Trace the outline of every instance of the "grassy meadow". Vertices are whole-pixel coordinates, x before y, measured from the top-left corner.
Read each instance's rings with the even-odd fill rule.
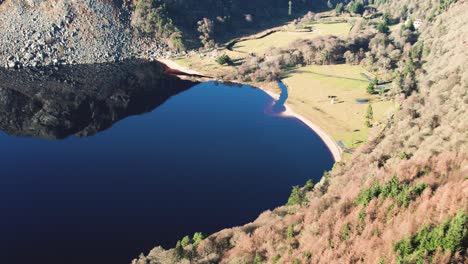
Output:
[[[293,29],[289,30],[287,26],[285,31],[279,31],[262,38],[257,39],[253,39],[237,42],[234,46],[232,50],[247,53],[263,54],[268,49],[272,47],[282,48],[286,47],[296,40],[301,39],[311,39],[323,35],[334,35],[342,37],[346,37],[351,29],[351,25],[347,23],[331,23],[323,24],[320,23],[311,25],[312,31],[296,30]]]
[[[371,95],[367,94],[366,89],[368,82],[361,74],[362,73],[372,76],[371,74],[359,66],[345,65],[334,65],[320,66],[314,65],[291,70],[282,81],[288,86],[289,92],[288,103],[293,110],[304,116],[323,129],[336,141],[342,141],[347,148],[354,148],[366,140],[369,130],[365,125],[365,116],[368,103],[358,103],[356,99],[367,99],[372,106],[374,114],[374,121],[378,122],[391,115],[395,109],[396,105],[392,102],[387,100],[383,100],[379,95]],[[335,97],[334,103],[332,104],[331,96]]]
[[[304,67],[294,68],[285,73],[282,79],[289,89],[289,97],[287,104],[296,112],[302,115],[323,129],[336,142],[342,141],[346,148],[354,149],[364,142],[368,138],[369,129],[365,124],[365,114],[369,103],[358,103],[356,99],[368,99],[373,108],[374,116],[374,122],[378,122],[390,116],[396,109],[396,104],[378,95],[370,95],[365,91],[369,81],[362,75],[363,73],[372,78],[375,76],[359,66],[341,64],[339,65],[313,65]],[[271,47],[286,47],[296,39],[311,39],[321,35],[335,35],[346,38],[351,28],[349,23],[339,22],[341,23],[318,23],[310,24],[313,30],[296,29],[291,25],[285,26],[279,31],[262,38],[254,38],[260,34],[247,37],[234,45],[232,51],[221,47],[216,54],[227,54],[236,62],[240,62],[250,53],[261,54]],[[221,66],[215,62],[215,55],[195,54],[184,58],[174,59],[174,61],[182,66],[192,69],[208,76],[216,77],[224,72],[235,70],[233,66]],[[254,82],[248,83],[276,93],[280,92],[275,82]],[[337,97],[332,105],[330,96]]]

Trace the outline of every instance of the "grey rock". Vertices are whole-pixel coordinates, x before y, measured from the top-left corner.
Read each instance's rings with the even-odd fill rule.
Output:
[[[34,54],[30,53],[26,53],[24,57],[25,60],[28,61],[32,60],[35,56]]]

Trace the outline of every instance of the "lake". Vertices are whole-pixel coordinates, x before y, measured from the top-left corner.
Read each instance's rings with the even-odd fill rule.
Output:
[[[212,233],[221,229],[252,222],[262,211],[286,204],[292,185],[302,185],[309,179],[318,182],[324,171],[332,167],[333,159],[329,150],[315,133],[297,119],[284,117],[277,113],[286,99],[283,95],[278,103],[258,88],[213,82],[195,83],[164,75],[159,64],[139,61],[129,61],[118,64],[84,65],[14,71],[0,70],[0,207],[2,214],[0,221],[0,259],[7,264],[26,263],[68,264],[97,263],[128,263],[142,252],[146,253],[155,246],[173,247],[178,239],[195,232]]]

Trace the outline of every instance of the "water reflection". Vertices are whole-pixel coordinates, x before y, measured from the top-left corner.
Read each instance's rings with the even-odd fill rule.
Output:
[[[287,101],[288,97],[288,90],[285,84],[280,80],[277,81],[277,82],[281,90],[281,93],[279,98],[274,104],[272,107],[273,112],[276,113],[281,113],[285,111],[286,111],[285,102]]]
[[[93,135],[112,126],[116,122],[129,116],[148,112],[160,105],[172,96],[191,87],[194,83],[177,79],[164,74],[163,69],[159,64],[138,60],[131,60],[120,63],[88,65],[64,66],[59,68],[49,67],[37,69],[8,70],[0,68],[0,129],[11,135],[20,136],[29,136],[47,139],[62,139],[72,135],[83,137]]]
[[[147,252],[155,246],[173,247],[181,237],[198,232],[209,234],[218,230],[252,221],[264,210],[274,208],[287,200],[291,186],[302,184],[308,179],[319,181],[324,170],[329,170],[334,161],[325,145],[318,136],[296,119],[265,113],[273,104],[272,98],[259,89],[244,85],[209,82],[195,85],[163,75],[160,65],[135,61],[119,64],[73,66],[56,69],[13,71],[0,70],[0,128],[9,134],[0,133],[0,210],[5,217],[0,218],[0,259],[7,264],[37,263],[58,264],[127,263],[141,252]],[[283,93],[276,106],[283,105],[287,94]]]

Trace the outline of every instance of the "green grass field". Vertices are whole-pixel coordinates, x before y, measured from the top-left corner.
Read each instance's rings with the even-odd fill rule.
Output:
[[[355,99],[368,99],[372,105],[374,113],[374,121],[378,122],[390,116],[396,109],[396,104],[390,101],[383,100],[379,95],[370,95],[365,91],[369,81],[360,74],[364,73],[371,78],[375,77],[360,66],[342,65],[327,65],[323,66],[315,65],[291,69],[283,76],[283,80],[289,89],[289,97],[287,103],[294,111],[302,115],[320,127],[337,142],[342,141],[347,148],[354,149],[368,139],[369,128],[365,127],[365,114],[368,104],[357,103]],[[220,50],[220,54],[225,53],[234,59],[241,59],[249,53],[262,53],[270,47],[286,47],[296,39],[305,38],[313,38],[317,36],[331,34],[346,37],[352,25],[345,23],[324,24],[313,24],[315,32],[292,32],[282,31],[274,33],[264,38],[243,41],[236,44],[233,51],[225,50]],[[233,66],[220,66],[212,58],[194,55],[190,57],[174,60],[181,65],[193,69],[209,76],[214,76],[218,73],[232,70]],[[277,83],[251,83],[265,89],[277,92]],[[335,103],[331,103],[329,96],[336,96]]]
[[[269,48],[274,47],[281,48],[285,48],[293,42],[298,39],[311,39],[323,35],[334,35],[342,37],[346,37],[351,29],[351,25],[347,23],[334,23],[330,24],[312,24],[313,31],[309,32],[297,31],[282,31],[276,32],[263,38],[257,39],[248,40],[239,42],[234,45],[233,50],[242,52],[251,53],[262,54]]]
[[[395,109],[395,104],[390,101],[383,100],[377,95],[370,95],[366,93],[366,89],[368,82],[359,73],[364,73],[373,76],[359,66],[343,65],[330,65],[328,66],[312,66],[304,67],[293,70],[284,77],[283,82],[288,86],[289,94],[288,103],[294,111],[304,116],[323,129],[336,141],[341,141],[349,148],[354,148],[366,140],[368,135],[369,130],[365,125],[365,114],[368,104],[364,104],[356,102],[357,99],[368,99],[373,108],[374,114],[374,121],[380,121],[391,115]],[[330,95],[336,97],[334,105],[331,102]]]

